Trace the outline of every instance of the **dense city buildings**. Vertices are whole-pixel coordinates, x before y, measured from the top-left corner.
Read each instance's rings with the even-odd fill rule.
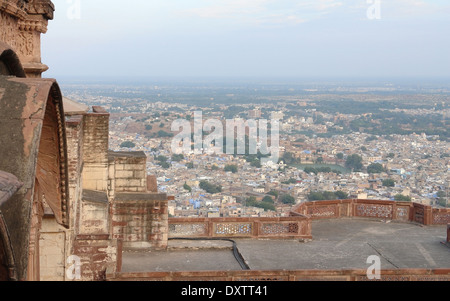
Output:
[[[380,95],[379,106],[372,95],[367,96],[370,104],[358,114],[351,112],[347,114],[341,110],[329,114],[330,109],[321,102],[301,95],[294,101],[278,101],[263,105],[250,103],[241,105],[231,104],[200,104],[187,107],[183,103],[165,102],[162,96],[156,104],[142,99],[103,98],[87,94],[90,86],[68,86],[71,96],[87,103],[100,103],[116,113],[111,113],[111,148],[117,150],[134,150],[146,152],[148,159],[148,173],[157,175],[158,183],[161,190],[175,196],[169,207],[172,216],[282,216],[288,213],[290,207],[303,202],[314,200],[314,192],[341,192],[344,197],[384,200],[404,199],[437,207],[445,207],[447,203],[450,162],[447,119],[450,109],[447,102],[430,106],[428,102],[415,101],[405,109],[399,109],[404,103],[399,100],[394,110],[413,118],[418,115],[437,118],[444,130],[443,134],[425,133],[437,128],[422,128],[414,124],[404,124],[404,128],[411,127],[410,131],[399,130],[384,135],[367,131],[367,124],[378,125],[380,121],[371,116],[384,109],[384,95]],[[174,136],[178,131],[172,131],[171,124],[178,119],[192,119],[194,111],[202,111],[204,120],[211,118],[219,119],[225,124],[227,119],[241,118],[245,120],[269,118],[280,120],[280,145],[281,157],[276,167],[257,164],[248,156],[239,156],[224,154],[195,154],[194,151],[175,157],[170,146]],[[259,201],[273,192],[273,207],[260,208],[248,206],[247,201],[260,196]],[[210,194],[199,186],[201,181],[207,181],[222,187],[222,191]],[[352,156],[360,157],[361,167],[356,169],[346,164]],[[294,198],[296,202],[285,204],[281,200],[281,196],[288,194]],[[355,96],[356,105],[365,106],[360,96]],[[238,172],[226,171],[226,166],[236,166]],[[439,97],[430,93],[425,99],[433,99]],[[166,88],[166,93],[170,95],[170,88]],[[361,123],[365,128],[355,126]],[[200,96],[206,92],[201,90]]]

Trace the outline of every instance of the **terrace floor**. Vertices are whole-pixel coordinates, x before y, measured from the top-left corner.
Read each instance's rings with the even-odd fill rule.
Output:
[[[312,226],[313,241],[303,242],[293,240],[235,239],[239,251],[251,270],[293,270],[316,269],[324,270],[349,269],[366,269],[371,265],[366,262],[369,256],[376,255],[381,258],[381,269],[398,269],[409,268],[419,269],[450,268],[450,248],[442,243],[446,240],[447,226],[423,226],[414,224],[352,218],[352,219],[315,220]],[[170,240],[168,250],[164,251],[138,252],[123,252],[122,272],[208,271],[230,271],[242,269],[232,254],[232,243],[224,241],[204,241]]]

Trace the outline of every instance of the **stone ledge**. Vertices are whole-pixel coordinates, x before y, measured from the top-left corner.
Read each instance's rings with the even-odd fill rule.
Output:
[[[146,159],[147,157],[143,151],[131,152],[121,152],[109,151],[108,154],[109,157],[114,158],[144,158]]]
[[[167,201],[167,194],[163,193],[117,193],[115,197],[115,201]]]
[[[106,204],[108,203],[108,198],[106,192],[97,191],[91,190],[85,190],[87,189],[83,190],[82,199],[83,201],[87,201]]]

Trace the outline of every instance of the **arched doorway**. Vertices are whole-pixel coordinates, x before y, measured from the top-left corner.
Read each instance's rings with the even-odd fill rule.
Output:
[[[16,53],[6,44],[0,41],[0,75],[10,76],[10,75],[22,78],[26,78],[25,72]]]

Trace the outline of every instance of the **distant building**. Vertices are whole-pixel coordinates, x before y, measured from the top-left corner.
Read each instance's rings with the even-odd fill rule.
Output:
[[[261,109],[253,109],[248,112],[248,117],[252,119],[257,119],[262,117],[262,113]]]
[[[276,111],[278,112],[274,112],[271,114],[271,118],[277,120],[283,120],[285,115],[284,114],[282,111]]]

